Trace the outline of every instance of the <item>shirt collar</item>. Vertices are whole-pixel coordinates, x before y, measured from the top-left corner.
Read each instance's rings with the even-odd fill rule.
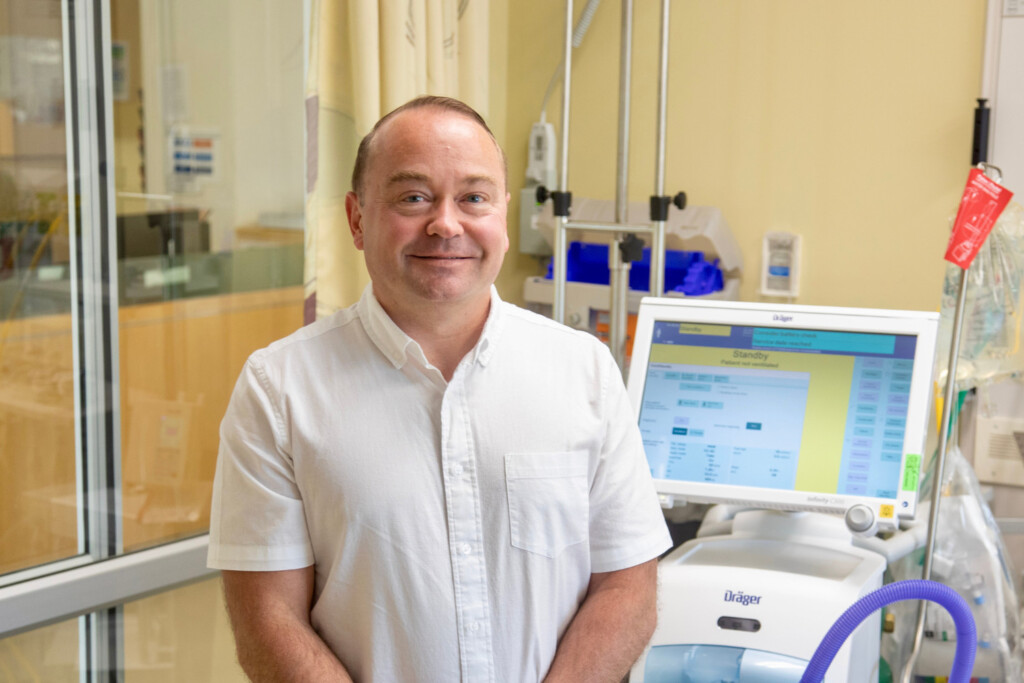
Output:
[[[402,367],[407,361],[410,353],[426,366],[427,361],[419,344],[405,333],[388,315],[373,294],[372,283],[366,286],[360,299],[356,306],[359,317],[370,339],[396,368]],[[485,366],[493,353],[494,345],[502,326],[503,304],[493,284],[490,290],[491,303],[488,317],[480,338],[469,354],[473,361]]]
[[[503,302],[498,294],[496,287],[492,284],[490,293],[491,299],[489,314],[480,338],[472,352],[474,361],[486,366],[494,352],[495,344],[500,335],[504,317]]]
[[[416,343],[397,326],[388,315],[373,294],[372,282],[365,287],[362,295],[356,307],[364,328],[371,340],[392,364],[397,368],[403,366],[407,359],[407,349],[409,345]]]

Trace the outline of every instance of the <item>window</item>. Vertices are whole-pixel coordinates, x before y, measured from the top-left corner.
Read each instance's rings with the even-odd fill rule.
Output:
[[[223,602],[219,579],[209,579],[128,603],[110,615],[123,639],[123,655],[110,674],[126,683],[245,683],[247,679],[236,662],[233,653],[234,645]],[[71,619],[0,640],[0,681],[46,681],[50,683],[80,683],[84,665],[78,649],[90,620],[96,620],[99,615]]]
[[[0,572],[7,573],[74,556],[80,552],[76,488],[75,392],[70,289],[70,245],[67,199],[68,166],[64,58],[61,7],[57,2],[0,2],[0,199],[0,454]]]
[[[133,660],[164,668],[168,644],[140,645],[130,629],[140,625],[142,637],[165,628],[152,607],[205,586],[209,606],[217,581],[177,588],[211,575],[204,563],[219,422],[247,354],[300,327],[302,318],[304,169],[302,13],[288,0],[0,0],[0,637],[0,673],[28,663],[45,680],[97,680],[132,669]]]

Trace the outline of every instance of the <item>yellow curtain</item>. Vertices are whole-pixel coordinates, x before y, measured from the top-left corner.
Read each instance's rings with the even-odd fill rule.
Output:
[[[308,30],[309,64],[306,87],[307,175],[306,205],[305,322],[333,313],[357,300],[368,279],[361,255],[352,244],[344,208],[345,194],[349,191],[351,171],[359,141],[382,115],[422,93],[459,97],[487,117],[489,57],[489,16],[487,0],[313,0]]]

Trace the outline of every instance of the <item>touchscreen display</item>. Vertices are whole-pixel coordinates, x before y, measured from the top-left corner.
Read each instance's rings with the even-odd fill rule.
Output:
[[[653,478],[661,479],[896,499],[898,492],[916,338],[911,335],[655,321],[639,417],[639,424]]]

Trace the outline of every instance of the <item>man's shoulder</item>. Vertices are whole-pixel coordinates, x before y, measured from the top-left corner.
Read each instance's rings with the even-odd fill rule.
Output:
[[[583,351],[600,353],[607,350],[604,344],[593,335],[586,331],[576,329],[554,321],[547,317],[507,302],[503,302],[505,316],[509,323],[508,327],[511,333],[527,335],[533,344],[553,344]]]
[[[319,348],[335,348],[349,337],[362,331],[356,306],[351,306],[326,317],[319,319],[296,330],[287,336],[277,340],[253,353],[251,357],[265,363],[275,359],[282,359],[290,357],[315,355]]]

